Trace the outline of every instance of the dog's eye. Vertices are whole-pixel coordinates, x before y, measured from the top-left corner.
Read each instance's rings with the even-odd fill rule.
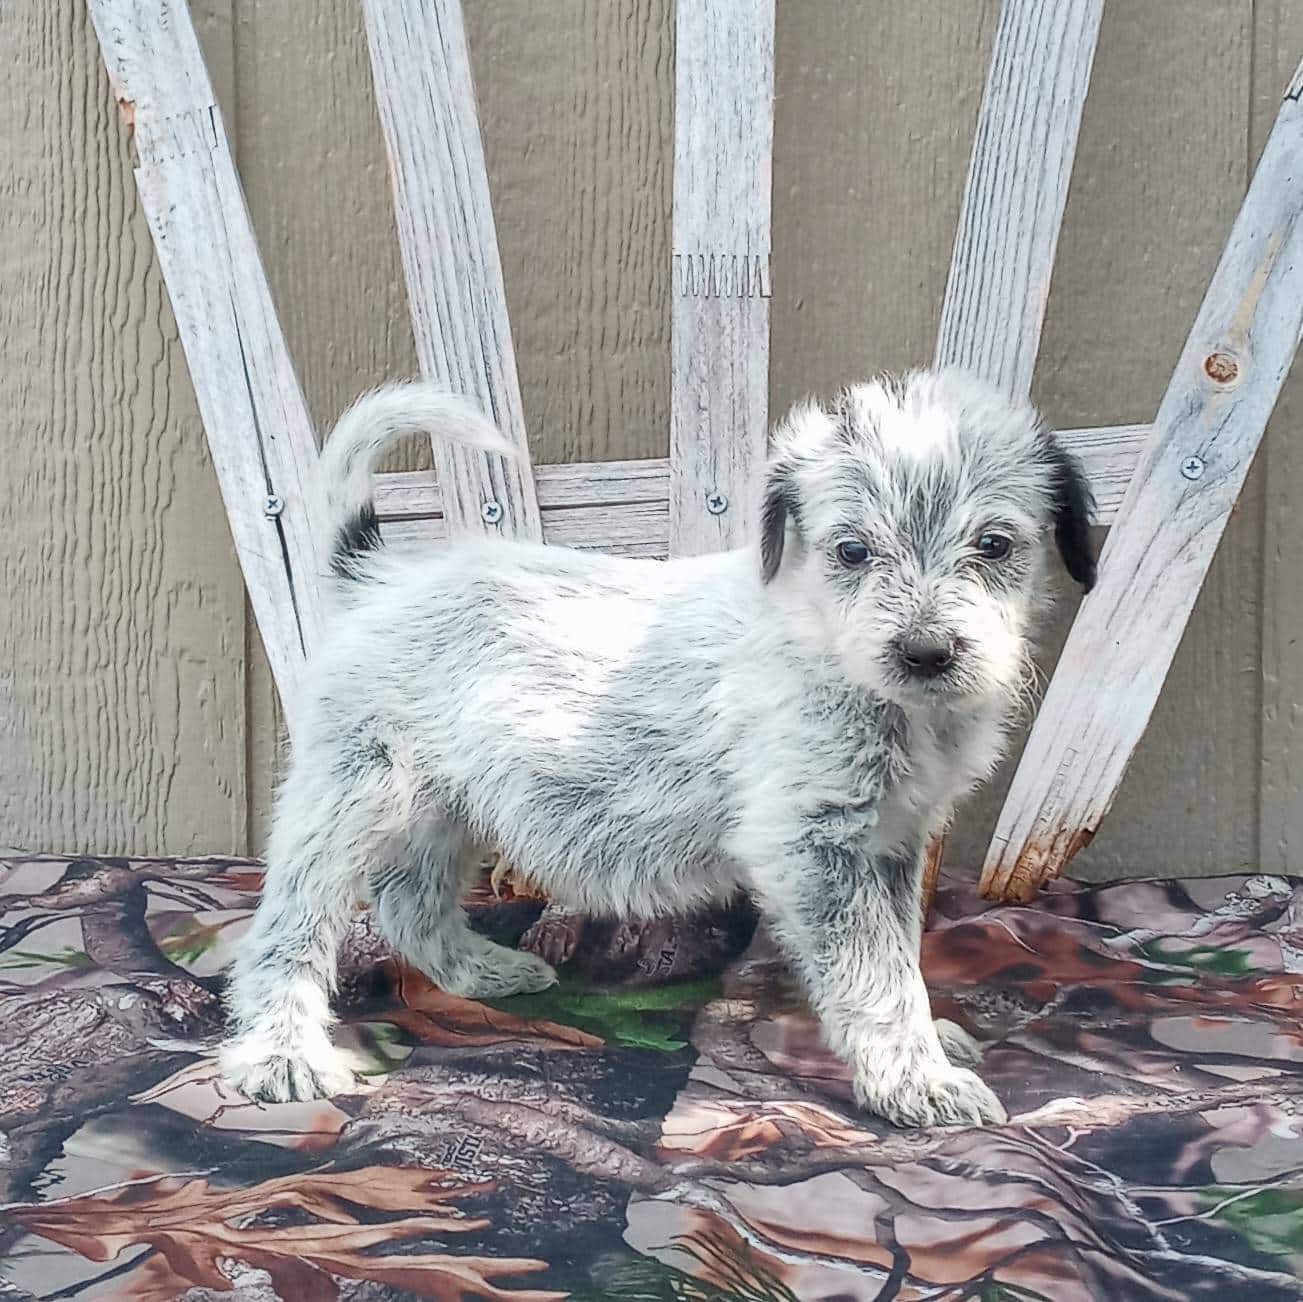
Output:
[[[870,558],[870,551],[867,545],[861,541],[854,539],[848,539],[839,543],[836,548],[836,554],[840,563],[850,569],[864,565]]]
[[[982,558],[989,561],[999,561],[1008,556],[1012,546],[1012,540],[1006,535],[993,531],[987,531],[979,536],[976,545],[977,551]]]

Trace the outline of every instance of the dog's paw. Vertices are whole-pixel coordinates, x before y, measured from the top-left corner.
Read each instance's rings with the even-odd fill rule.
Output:
[[[520,994],[537,993],[558,983],[557,973],[548,963],[534,954],[511,949],[486,941],[482,948],[464,959],[458,972],[440,982],[449,993],[472,999],[498,999]]]
[[[875,1083],[855,1087],[857,1099],[863,1107],[902,1127],[930,1127],[997,1125],[1007,1121],[1007,1113],[993,1091],[973,1072],[964,1068],[949,1065],[908,1075],[888,1092]]]
[[[509,958],[488,977],[492,983],[500,983],[499,996],[536,993],[557,984],[559,978],[554,968],[543,959],[534,954],[521,951],[505,950]]]
[[[523,935],[520,942],[521,949],[529,952],[555,967],[563,965],[572,958],[584,933],[585,917],[551,904]]]
[[[983,1049],[980,1043],[959,1025],[947,1019],[937,1018],[935,1022],[935,1028],[943,1050],[949,1062],[955,1067],[976,1068],[982,1060]]]
[[[349,1092],[355,1088],[355,1077],[343,1055],[328,1043],[308,1051],[302,1047],[271,1043],[267,1038],[252,1032],[224,1044],[219,1053],[219,1065],[225,1081],[243,1096],[253,1101],[274,1102],[305,1101]]]

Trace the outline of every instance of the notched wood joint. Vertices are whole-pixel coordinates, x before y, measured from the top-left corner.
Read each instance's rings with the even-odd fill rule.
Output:
[[[217,105],[211,104],[164,116],[157,116],[151,113],[137,117],[133,109],[131,123],[138,127],[133,136],[141,162],[156,164],[179,160],[198,155],[211,155],[219,150],[221,142]]]
[[[735,253],[697,252],[677,252],[673,255],[674,275],[677,293],[682,297],[725,298],[758,298],[767,299],[771,297],[770,264],[769,254]]]

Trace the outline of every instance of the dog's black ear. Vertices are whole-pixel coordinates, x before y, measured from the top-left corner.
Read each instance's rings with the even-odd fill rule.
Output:
[[[1046,434],[1043,452],[1051,472],[1051,493],[1056,543],[1067,572],[1087,593],[1093,588],[1097,575],[1097,561],[1089,531],[1095,508],[1093,495],[1079,461],[1052,436]]]
[[[777,575],[783,555],[788,517],[799,527],[796,492],[790,464],[780,459],[771,463],[767,471],[761,514],[761,561],[763,582],[768,583]]]

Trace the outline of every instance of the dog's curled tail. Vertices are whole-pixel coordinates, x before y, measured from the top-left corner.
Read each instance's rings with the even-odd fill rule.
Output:
[[[361,563],[381,546],[378,516],[373,501],[373,467],[385,448],[402,436],[420,432],[507,457],[516,455],[510,442],[469,400],[425,382],[384,386],[360,397],[340,418],[322,449],[317,471],[316,515],[322,556],[328,557],[332,573],[343,580],[357,577]]]

